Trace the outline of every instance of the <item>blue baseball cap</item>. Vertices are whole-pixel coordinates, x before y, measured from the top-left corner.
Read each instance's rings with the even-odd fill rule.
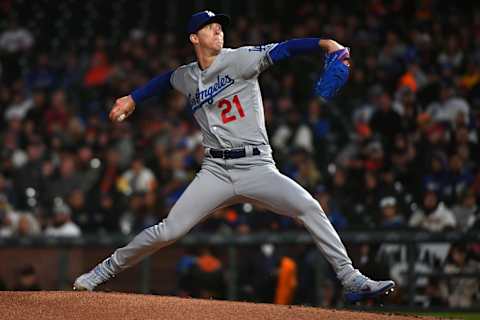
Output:
[[[195,33],[206,25],[215,22],[219,23],[223,28],[229,25],[230,21],[230,16],[223,14],[216,14],[212,12],[207,10],[208,11],[203,11],[193,14],[190,19],[188,25],[187,30],[189,34]]]

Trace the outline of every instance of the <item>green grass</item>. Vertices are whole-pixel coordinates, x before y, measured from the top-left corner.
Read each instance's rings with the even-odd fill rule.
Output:
[[[421,316],[429,316],[442,318],[449,319],[454,319],[475,320],[480,320],[480,313],[470,313],[440,312],[432,312],[430,313],[415,313],[416,315]]]

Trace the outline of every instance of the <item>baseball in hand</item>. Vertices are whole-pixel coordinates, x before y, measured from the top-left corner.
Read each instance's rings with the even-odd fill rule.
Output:
[[[124,113],[120,115],[117,119],[118,122],[122,122],[126,117],[126,116]]]

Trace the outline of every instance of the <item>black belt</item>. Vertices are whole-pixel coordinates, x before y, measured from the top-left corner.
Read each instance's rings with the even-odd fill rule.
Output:
[[[242,149],[210,149],[209,152],[211,157],[213,158],[232,159],[236,159],[246,157],[246,152],[245,148],[240,148]],[[252,149],[253,153],[251,154],[256,155],[260,155],[260,151],[257,147],[253,147]]]

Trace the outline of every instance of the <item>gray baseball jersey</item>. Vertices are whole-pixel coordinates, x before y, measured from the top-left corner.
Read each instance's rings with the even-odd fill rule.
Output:
[[[205,147],[218,148],[228,148],[241,147],[247,145],[268,145],[268,140],[265,125],[262,99],[258,80],[258,75],[273,63],[267,53],[277,44],[270,44],[265,46],[249,47],[243,47],[236,49],[223,49],[210,66],[205,70],[201,70],[197,62],[180,67],[172,74],[171,81],[172,86],[186,96],[196,119],[200,126],[204,139],[203,143]]]
[[[218,208],[241,202],[250,202],[266,207],[275,212],[299,219],[312,234],[315,241],[321,251],[332,265],[340,280],[344,280],[355,271],[343,245],[338,235],[317,201],[304,189],[293,180],[281,174],[277,169],[272,158],[265,126],[262,101],[258,80],[259,74],[273,63],[268,53],[276,44],[232,49],[223,49],[210,66],[205,70],[201,70],[196,62],[178,68],[171,76],[171,85],[186,96],[203,133],[205,148],[245,148],[247,156],[239,159],[223,159],[206,157],[198,174],[173,207],[167,218],[158,224],[146,229],[139,234],[126,246],[115,251],[106,264],[116,273],[137,263],[144,257],[173,242],[188,232],[192,227]],[[260,150],[260,155],[255,155],[250,151],[255,147]]]

